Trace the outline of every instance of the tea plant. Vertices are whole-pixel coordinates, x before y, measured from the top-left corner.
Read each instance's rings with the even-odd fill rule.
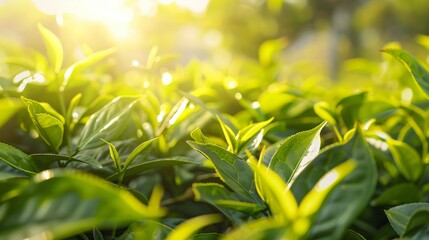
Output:
[[[125,81],[126,76],[117,76],[117,80],[111,79],[107,61],[118,50],[110,49],[89,54],[83,59],[65,67],[62,43],[54,33],[39,24],[39,30],[46,46],[46,54],[32,50],[21,56],[9,56],[2,61],[9,69],[0,80],[0,125],[2,133],[0,147],[0,239],[327,239],[390,239],[398,236],[404,239],[423,239],[428,237],[429,196],[427,99],[416,94],[420,102],[412,101],[406,97],[417,88],[429,96],[429,74],[425,67],[410,54],[398,48],[387,48],[382,51],[399,60],[411,74],[415,87],[406,78],[409,89],[402,93],[405,97],[400,98],[396,87],[391,101],[385,99],[390,90],[375,93],[369,89],[356,92],[340,84],[330,91],[305,83],[284,82],[274,73],[282,68],[276,55],[284,46],[283,40],[268,41],[261,45],[259,62],[244,61],[249,67],[236,76],[226,75],[219,70],[195,61],[173,72],[175,83],[162,84],[159,70],[168,57],[159,56],[157,48],[153,48],[144,67],[136,69],[142,78],[137,81]],[[386,59],[390,69],[403,69],[390,59]]]

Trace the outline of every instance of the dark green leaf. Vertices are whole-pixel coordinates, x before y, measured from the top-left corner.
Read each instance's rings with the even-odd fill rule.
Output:
[[[292,185],[292,190],[295,196],[299,201],[314,187],[321,177],[340,164],[350,159],[354,159],[357,165],[355,169],[328,195],[324,203],[318,211],[316,219],[310,233],[310,238],[319,239],[338,239],[343,235],[344,231],[367,204],[374,190],[376,184],[377,176],[375,163],[371,153],[364,139],[360,130],[357,130],[351,140],[344,144],[340,145],[334,145],[322,151],[301,173],[296,179]]]
[[[212,205],[218,209],[232,222],[236,224],[243,223],[241,217],[246,216],[242,214],[236,212],[237,211],[251,215],[257,212],[263,211],[267,207],[252,203],[246,202],[241,199],[239,195],[228,190],[222,185],[214,183],[194,183],[192,187],[196,200],[206,202]]]
[[[137,97],[118,97],[113,100],[91,116],[89,120],[84,127],[80,135],[78,143],[78,149],[88,149],[98,147],[104,143],[99,139],[102,138],[107,141],[111,141],[115,139],[125,128],[128,121],[132,113],[131,109],[136,102]]]
[[[422,210],[427,211],[425,212],[429,211],[429,203],[409,203],[411,204],[407,204],[401,205],[391,208],[385,212],[393,228],[397,234],[401,236],[404,234],[412,216],[416,213]]]
[[[346,240],[365,240],[367,239],[362,236],[362,235],[355,231],[350,229],[347,229],[345,232],[345,234],[343,239]]]
[[[150,150],[150,147],[152,143],[153,142],[157,139],[155,138],[156,139],[151,139],[142,143],[133,150],[129,155],[124,163],[124,168],[123,166],[124,171],[125,171],[139,154],[144,153]]]
[[[320,132],[327,122],[323,122],[316,127],[310,130],[301,132],[287,138],[279,147],[270,161],[269,168],[273,169],[283,180],[285,182],[290,184],[299,174],[317,155],[319,151],[321,142],[320,137]]]
[[[253,172],[251,168],[247,162],[236,155],[218,146],[210,144],[205,144],[189,141],[188,140],[188,144],[193,148],[199,152],[212,162],[220,178],[234,191],[239,194],[243,197],[248,201],[256,203],[262,203],[258,195],[257,195],[253,177]]]
[[[337,112],[338,110],[344,123],[347,128],[352,128],[356,121],[360,120],[359,117],[359,112],[362,106],[365,102],[367,97],[367,92],[364,92],[349,96],[348,96],[344,98],[337,103]]]
[[[419,210],[412,215],[407,225],[403,236],[407,239],[427,239],[429,236],[429,209],[421,209],[423,210]]]
[[[104,239],[103,235],[97,227],[93,228],[93,239],[96,240],[104,240]]]
[[[37,153],[39,154],[34,154],[30,155],[32,161],[34,165],[36,165],[38,169],[42,170],[46,170],[50,168],[52,163],[62,161],[66,163],[71,162],[80,162],[92,165],[98,168],[101,168],[102,166],[98,161],[94,160],[91,161],[87,159],[83,159],[79,158],[66,156],[58,154],[42,153]]]
[[[31,157],[23,152],[13,147],[3,143],[0,143],[0,160],[6,163],[12,167],[20,170],[26,173],[27,174],[32,175],[40,171],[32,161]]]
[[[418,202],[420,199],[420,190],[416,185],[409,183],[401,183],[403,184],[398,184],[384,190],[381,194],[381,195],[372,201],[372,204],[377,205],[397,205],[409,203],[414,202]]]
[[[159,168],[168,167],[181,164],[201,164],[201,162],[195,159],[192,159],[188,157],[172,157],[168,158],[164,158],[158,159],[148,160],[131,165],[127,168],[124,174],[124,179],[130,178],[134,176],[138,175],[146,171]],[[117,177],[117,173],[116,173],[106,178],[108,179],[112,179]]]

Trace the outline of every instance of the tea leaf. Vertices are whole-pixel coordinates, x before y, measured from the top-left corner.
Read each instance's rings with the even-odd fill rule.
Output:
[[[63,140],[64,128],[64,117],[56,111],[47,103],[40,103],[36,101],[22,97],[21,96],[22,101],[27,105],[28,111],[33,123],[41,137],[49,146],[57,152],[58,152]]]
[[[400,183],[402,184],[397,184],[389,188],[387,188],[381,193],[382,194],[372,201],[372,204],[377,205],[396,205],[409,203],[414,202],[418,202],[420,199],[420,189],[415,185],[411,183]]]
[[[192,187],[196,200],[206,202],[212,205],[218,209],[231,221],[236,224],[240,224],[243,220],[239,218],[246,216],[238,212],[244,213],[251,214],[265,210],[267,207],[260,205],[243,201],[237,193],[232,192],[227,189],[222,185],[215,183],[194,183]]]
[[[320,141],[320,132],[326,124],[326,121],[320,124],[316,127],[310,130],[301,132],[287,138],[278,148],[271,159],[269,167],[279,175],[285,183],[291,184],[293,181],[299,174],[317,155],[319,151],[321,142]]]
[[[205,144],[189,141],[188,140],[188,144],[193,148],[199,152],[212,162],[221,180],[225,182],[230,188],[241,196],[248,201],[256,203],[262,202],[256,192],[253,177],[253,172],[251,168],[247,162],[241,158],[234,154],[221,147],[215,145],[209,144]],[[193,132],[194,136],[197,133]]]
[[[250,158],[250,162],[252,166],[255,173],[255,180],[256,188],[258,192],[262,199],[266,202],[270,209],[273,216],[283,223],[288,224],[296,219],[298,212],[298,206],[296,201],[291,191],[287,187],[286,183],[275,172],[268,168],[261,162],[257,163],[253,158]]]
[[[77,75],[87,68],[94,64],[95,64],[104,59],[115,52],[117,50],[113,48],[105,50],[94,53],[79,61],[75,63],[68,68],[67,69],[64,74],[64,80],[62,84],[60,89],[63,91],[68,84],[70,80],[74,79]]]
[[[30,155],[32,162],[36,165],[38,169],[42,170],[46,170],[50,168],[52,163],[57,162],[64,161],[66,164],[72,162],[79,162],[89,164],[94,166],[98,168],[101,168],[102,166],[99,162],[95,161],[90,161],[86,159],[77,158],[75,155],[75,157],[71,157],[58,154],[42,153],[38,153],[36,154],[32,154]]]
[[[122,171],[122,164],[118,153],[115,146],[112,144],[103,139],[99,139],[101,140],[107,144],[109,148],[109,152],[112,159],[116,167],[118,173],[121,173]]]
[[[124,129],[132,113],[131,110],[136,102],[137,97],[118,97],[113,100],[91,116],[89,120],[83,128],[79,138],[77,146],[79,150],[86,149],[95,148],[100,146],[104,143],[99,139],[102,138],[107,141],[111,141],[115,139]]]
[[[325,201],[327,196],[333,191],[343,179],[355,169],[356,165],[356,161],[352,159],[340,164],[330,171],[323,176],[313,188],[304,198],[301,203],[299,207],[299,212],[300,216],[308,218],[315,218],[315,215],[322,209],[322,205]]]
[[[392,139],[387,139],[387,143],[392,154],[395,162],[399,170],[403,176],[407,179],[411,181],[415,181],[419,179],[422,173],[423,169],[423,164],[417,151],[407,144],[403,142]]]
[[[43,26],[43,25],[39,24],[38,25],[39,30],[42,35],[46,48],[48,56],[49,61],[55,73],[58,73],[61,69],[64,56],[63,55],[63,48],[61,42],[56,35],[47,29]]]
[[[150,160],[146,160],[142,162],[132,164],[125,170],[124,175],[124,179],[130,178],[137,175],[141,174],[145,171],[147,171],[153,169],[161,168],[166,167],[183,164],[202,164],[199,160],[186,157],[172,156],[174,157],[167,158],[163,158]],[[106,178],[109,179],[107,180],[117,177],[118,172]]]
[[[127,158],[124,163],[124,168],[123,166],[124,171],[125,171],[138,155],[143,152],[143,153],[149,151],[150,149],[151,143],[158,139],[156,137],[155,139],[151,139],[144,142],[139,145],[131,152]]]
[[[328,195],[318,211],[316,218],[309,234],[309,238],[320,239],[337,239],[341,237],[344,231],[367,204],[373,193],[376,183],[377,177],[376,166],[371,153],[362,135],[361,131],[358,128],[351,140],[344,144],[340,145],[334,145],[322,151],[301,173],[296,179],[292,185],[292,190],[296,198],[300,201],[304,198],[317,183],[320,179],[332,169],[350,159],[354,159],[356,163],[356,168],[340,182],[334,190]]]
[[[400,49],[392,49],[388,48],[390,49],[383,49],[382,51],[388,54],[389,54],[398,60],[404,65],[411,75],[415,82],[419,87],[426,95],[427,96],[429,96],[429,73],[412,55],[405,51]]]
[[[167,240],[186,240],[188,239],[196,232],[201,228],[221,221],[222,219],[221,215],[217,214],[209,214],[205,215],[201,215],[197,217],[187,220],[179,225],[170,233],[166,239]]]
[[[89,230],[95,227],[121,226],[136,220],[159,217],[163,215],[163,210],[151,209],[141,203],[128,192],[89,175],[64,171],[44,171],[34,177],[33,181],[28,184],[19,195],[1,204],[0,212],[4,213],[0,217],[0,238],[5,239],[22,239],[27,238],[60,239]]]
[[[411,204],[407,204],[401,205],[391,208],[385,212],[390,222],[390,223],[395,231],[399,236],[402,236],[406,233],[407,227],[413,215],[418,212],[423,210],[427,213],[428,210],[429,212],[429,203],[409,203]],[[427,217],[426,215],[426,219],[428,219]]]
[[[223,132],[223,134],[225,138],[228,145],[228,150],[229,150],[234,153],[237,153],[238,144],[237,141],[235,134],[231,128],[223,122],[219,116],[217,116],[217,118]]]
[[[274,118],[271,118],[267,120],[262,122],[251,124],[238,131],[237,136],[238,144],[237,148],[236,153],[241,153],[250,142],[255,139],[255,135],[256,137],[263,129],[264,128],[274,120]]]
[[[275,219],[269,218],[261,218],[254,221],[246,223],[235,229],[226,235],[222,240],[237,240],[250,239],[255,240],[278,239],[299,239],[299,237],[293,234],[289,234],[287,238],[285,235],[289,232],[291,232],[291,227],[282,222]]]
[[[0,160],[4,162],[12,167],[20,170],[24,172],[29,175],[31,175],[35,174],[40,171],[32,161],[30,157],[30,156],[19,150],[9,145],[2,143],[0,143]]]

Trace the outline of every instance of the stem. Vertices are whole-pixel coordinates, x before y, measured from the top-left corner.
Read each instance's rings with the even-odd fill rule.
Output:
[[[335,134],[341,144],[343,142],[343,138],[341,134],[336,125],[335,124],[334,129]]]
[[[63,115],[65,122],[64,126],[65,128],[66,141],[68,152],[70,155],[72,149],[71,144],[70,125],[70,123],[67,114],[67,110],[63,93],[64,89],[61,88],[61,85],[58,73],[56,73],[55,76],[55,80],[57,85],[58,93],[58,97],[60,105],[62,117]]]

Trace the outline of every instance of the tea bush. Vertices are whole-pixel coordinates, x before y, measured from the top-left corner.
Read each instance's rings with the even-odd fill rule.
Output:
[[[349,76],[355,76],[363,87],[356,93],[353,86],[339,82],[326,86],[310,77],[300,81],[286,81],[277,75],[283,68],[304,73],[308,70],[296,66],[284,67],[275,55],[282,49],[280,40],[264,42],[259,49],[259,62],[241,59],[242,71],[238,74],[227,74],[222,70],[199,61],[192,61],[184,67],[177,66],[173,71],[161,74],[162,65],[169,61],[168,56],[159,56],[156,46],[149,54],[146,65],[134,69],[136,75],[116,73],[113,78],[109,70],[109,60],[119,50],[111,49],[95,52],[68,66],[64,64],[63,44],[55,34],[40,24],[39,30],[46,46],[46,54],[23,47],[11,48],[2,62],[6,67],[0,79],[0,139],[0,239],[312,239],[421,239],[429,238],[429,195],[427,97],[429,93],[429,73],[417,59],[400,48],[385,48],[383,64],[374,64],[368,60],[351,62]],[[357,70],[368,67],[365,77],[378,80],[370,84]]]

